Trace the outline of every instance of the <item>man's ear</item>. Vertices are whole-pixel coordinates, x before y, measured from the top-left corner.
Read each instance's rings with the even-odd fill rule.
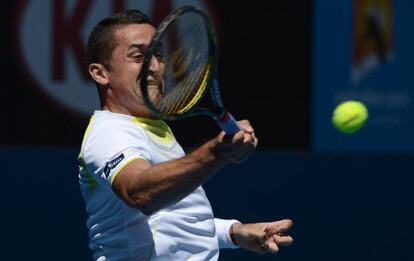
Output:
[[[91,64],[90,64],[88,69],[89,73],[94,80],[95,81],[100,85],[104,86],[108,84],[108,76],[106,68],[101,64],[97,63],[93,63]]]

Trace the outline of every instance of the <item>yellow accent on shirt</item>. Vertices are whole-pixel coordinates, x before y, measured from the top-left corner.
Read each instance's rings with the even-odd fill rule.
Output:
[[[87,181],[89,193],[92,194],[95,190],[98,184],[97,183],[92,176],[88,170],[84,161],[82,157],[79,157],[78,159],[80,163],[81,170],[85,175]]]
[[[162,120],[156,119],[150,119],[138,117],[134,117],[133,116],[132,121],[140,125],[146,132],[148,134],[155,140],[160,143],[166,145],[171,143],[175,139],[173,134],[171,130],[167,124]]]
[[[155,240],[158,227],[158,225],[160,222],[160,220],[158,220],[155,224],[154,229],[153,233],[152,231],[153,238],[152,238],[153,240],[151,248],[148,255],[147,261],[149,261],[151,258],[153,254],[155,247]]]
[[[81,170],[85,175],[88,185],[88,189],[90,194],[93,194],[98,184],[97,184],[96,180],[94,180],[93,176],[92,176],[87,168],[86,164],[84,161],[83,157],[82,148],[78,156],[78,160],[80,163]],[[90,120],[84,134],[81,147],[83,147],[84,142],[91,129],[92,123],[94,119],[94,114],[90,119]]]
[[[86,138],[90,131],[92,124],[92,123],[94,120],[94,116],[95,115],[91,116],[90,120],[84,134],[82,141],[82,146]]]

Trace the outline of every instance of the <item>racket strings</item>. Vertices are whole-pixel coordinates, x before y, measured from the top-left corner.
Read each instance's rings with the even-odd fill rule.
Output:
[[[205,70],[206,66],[202,64],[199,69],[192,73],[181,82],[179,83],[180,85],[175,88],[169,96],[168,102],[165,108],[169,108],[167,112],[170,113],[178,113],[188,105],[186,104],[191,104],[191,100],[196,96],[199,89],[191,86],[201,85],[202,77],[200,76],[204,75]]]
[[[185,103],[186,99],[184,99],[189,97],[188,91],[190,90],[189,85],[188,83],[192,81],[196,76],[195,74],[189,75],[191,76],[184,77],[184,73],[178,72],[181,74],[179,78],[176,77],[178,76],[174,76],[174,80],[175,80],[177,85],[169,94],[164,101],[163,105],[162,103],[163,108],[168,108],[168,113],[175,113],[178,108],[182,107],[182,104]],[[179,66],[181,67],[177,69],[183,72],[185,70],[184,66]],[[173,70],[174,75],[177,74]],[[180,61],[177,63],[181,63]],[[178,79],[179,81],[176,80]]]
[[[198,28],[196,25],[191,31],[187,31],[185,32],[183,41],[180,49],[174,50],[172,57],[172,74],[174,79],[177,85],[169,96],[171,98],[168,103],[163,106],[169,108],[168,113],[176,113],[187,104],[196,93],[196,90],[191,86],[199,84],[196,80],[201,78],[200,75],[204,69],[205,64],[201,63],[200,65],[194,63],[200,60],[194,55],[194,44],[191,46],[184,46],[184,44],[193,43],[193,38],[199,34],[200,32],[194,30]],[[191,62],[193,62],[192,66],[190,68]],[[200,51],[205,52],[205,49]],[[189,37],[193,37],[190,40]],[[196,67],[196,70],[192,69]],[[186,49],[181,49],[183,48],[188,48]],[[184,54],[186,55],[179,55]]]
[[[203,18],[195,14],[184,14],[172,24],[171,24],[164,35],[162,40],[165,47],[166,73],[165,85],[166,84],[164,97],[158,105],[158,110],[165,114],[181,114],[191,109],[200,99],[206,89],[208,77],[211,72],[209,64],[209,47],[208,36]]]

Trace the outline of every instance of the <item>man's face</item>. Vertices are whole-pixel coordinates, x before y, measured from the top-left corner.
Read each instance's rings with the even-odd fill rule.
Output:
[[[143,101],[140,89],[140,74],[146,50],[155,32],[155,28],[148,24],[133,24],[124,26],[115,31],[115,38],[117,45],[113,51],[110,63],[111,68],[108,72],[108,76],[112,100],[132,115],[145,117],[150,116]],[[157,59],[153,57],[151,63],[148,77],[149,91],[150,98],[156,102],[160,99],[160,90],[163,85],[163,76],[165,72],[165,64],[161,59]]]

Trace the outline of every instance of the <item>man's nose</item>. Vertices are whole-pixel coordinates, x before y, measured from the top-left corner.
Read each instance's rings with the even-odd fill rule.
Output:
[[[149,70],[153,72],[157,72],[159,69],[159,62],[157,58],[153,55],[151,59]]]

